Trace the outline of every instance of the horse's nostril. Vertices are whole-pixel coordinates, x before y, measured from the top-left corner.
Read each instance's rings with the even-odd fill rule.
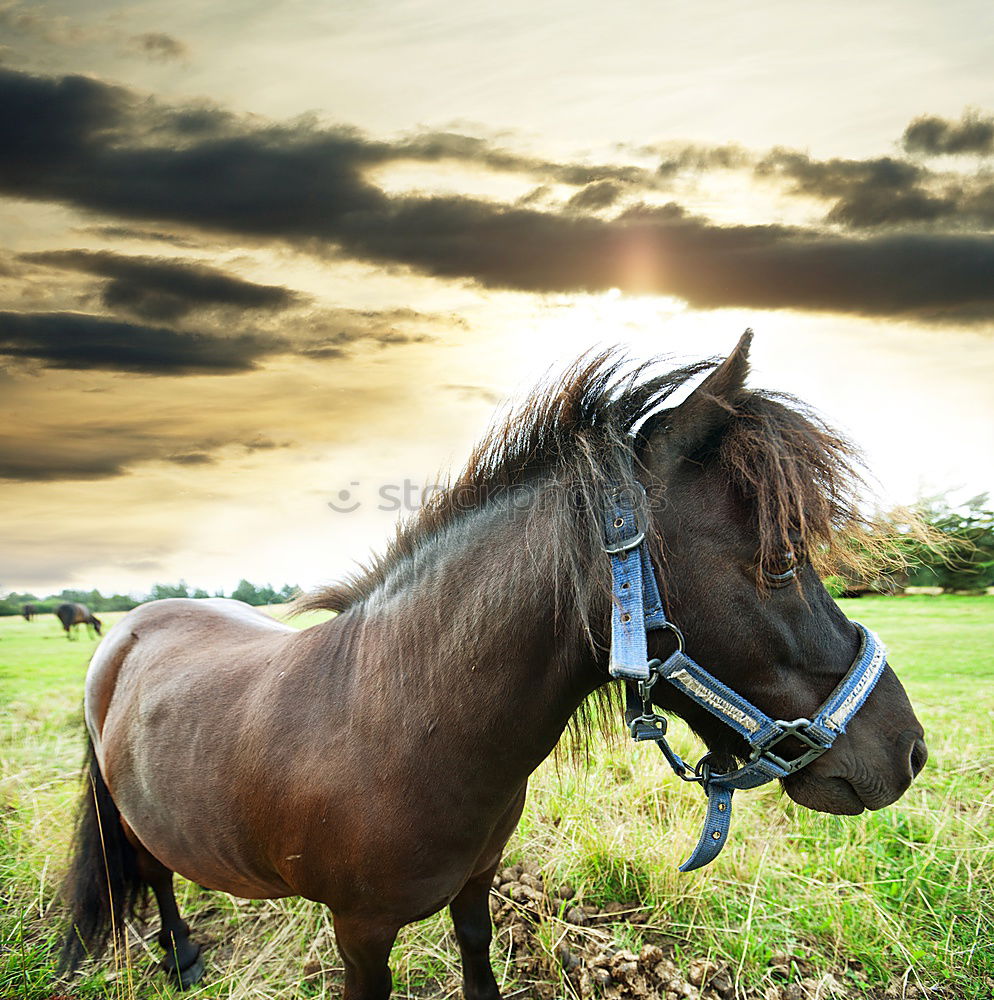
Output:
[[[909,760],[913,778],[917,776],[924,766],[928,758],[928,751],[925,743],[923,739],[917,738],[912,746]]]

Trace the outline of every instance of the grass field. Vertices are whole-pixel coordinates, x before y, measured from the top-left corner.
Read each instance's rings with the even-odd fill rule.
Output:
[[[770,788],[739,794],[730,844],[714,866],[686,876],[674,871],[695,842],[704,806],[699,791],[674,779],[649,748],[597,742],[586,768],[549,761],[536,773],[525,815],[508,848],[508,860],[542,867],[547,883],[568,884],[587,905],[624,904],[631,913],[598,929],[602,939],[636,950],[646,941],[662,944],[678,965],[702,957],[722,962],[741,995],[760,996],[775,982],[782,984],[832,973],[845,996],[940,996],[949,1000],[990,1000],[994,988],[994,598],[915,598],[844,601],[846,612],[881,633],[927,732],[931,759],[919,780],[900,802],[877,813],[845,818],[810,813]],[[53,615],[36,620],[0,619],[0,907],[0,997],[173,997],[173,989],[155,968],[159,955],[145,925],[134,928],[124,962],[107,958],[67,983],[54,975],[54,952],[61,928],[56,886],[64,860],[82,753],[81,690],[87,659],[96,641],[67,642]],[[320,906],[300,900],[249,902],[206,891],[179,880],[179,905],[207,950],[208,978],[186,996],[221,998],[333,997],[340,994],[340,970],[328,917]],[[458,953],[446,918],[442,914],[403,931],[392,957],[397,996],[458,996]],[[494,968],[508,996],[573,996],[575,986],[560,973],[556,950],[585,932],[563,921],[561,912],[550,916],[536,932],[537,966],[512,958],[513,934],[499,931],[494,946]]]

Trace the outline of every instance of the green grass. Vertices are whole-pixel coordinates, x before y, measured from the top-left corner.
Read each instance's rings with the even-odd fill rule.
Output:
[[[637,948],[645,940],[669,942],[679,957],[714,956],[729,962],[743,991],[767,984],[773,954],[796,955],[815,971],[829,971],[867,995],[896,979],[939,990],[942,997],[983,1000],[994,993],[994,598],[915,598],[844,601],[846,612],[881,633],[928,734],[930,763],[908,794],[890,808],[855,818],[809,813],[769,787],[737,796],[732,838],[718,862],[700,872],[682,876],[674,869],[693,847],[704,811],[700,791],[675,780],[650,748],[596,740],[587,767],[549,761],[535,776],[525,814],[508,847],[508,861],[541,863],[548,879],[572,885],[584,903],[625,902],[642,912],[643,924],[608,927],[617,945]],[[53,971],[54,951],[61,929],[56,887],[65,856],[82,752],[80,705],[83,673],[96,641],[67,642],[53,615],[32,622],[0,618],[0,994],[30,1000],[69,995]],[[207,948],[208,980],[189,995],[208,998],[332,997],[340,994],[340,968],[328,916],[321,906],[300,900],[249,902],[203,891],[179,879],[180,906]],[[392,956],[397,996],[454,996],[459,980],[457,949],[444,914],[404,929]],[[72,996],[95,997],[178,997],[156,969],[155,942],[138,942],[140,927],[117,967],[111,958],[71,981]],[[505,989],[533,995],[508,956],[506,937],[498,935],[494,947],[495,970]],[[551,957],[567,926],[555,921],[538,936]],[[678,732],[679,750],[693,755],[693,742]]]

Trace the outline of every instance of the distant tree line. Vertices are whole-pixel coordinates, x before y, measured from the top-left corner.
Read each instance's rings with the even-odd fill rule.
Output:
[[[0,615],[20,615],[25,604],[33,605],[37,613],[53,612],[62,603],[81,603],[87,605],[93,613],[130,610],[147,601],[169,598],[188,598],[229,597],[256,606],[286,603],[294,598],[300,590],[297,586],[287,584],[278,589],[268,584],[256,585],[243,578],[229,596],[220,590],[212,594],[201,588],[191,588],[183,579],[175,584],[156,583],[145,597],[117,594],[105,596],[98,590],[63,589],[60,593],[41,597],[29,592],[10,592],[0,600]]]
[[[964,591],[981,590],[994,585],[994,514],[988,494],[982,494],[959,505],[951,506],[944,497],[931,498],[920,505],[919,512],[927,524],[938,531],[947,540],[948,548],[941,558],[933,552],[913,552],[908,583],[914,586],[941,586],[946,589]]]
[[[950,504],[944,495],[920,501],[914,511],[930,531],[925,539],[912,532],[894,535],[894,566],[870,578],[855,572],[847,573],[844,567],[825,581],[833,595],[874,591],[895,593],[909,586],[932,586],[951,591],[980,592],[994,585],[994,511],[988,494],[982,494],[959,504]],[[0,600],[0,615],[20,615],[25,604],[33,604],[39,613],[52,612],[61,603],[84,603],[95,613],[129,610],[146,601],[167,598],[185,598],[230,597],[254,606],[286,603],[295,597],[300,589],[288,583],[278,590],[268,584],[257,586],[243,578],[229,596],[218,590],[213,596],[201,588],[192,589],[183,579],[175,584],[156,583],[145,598],[116,594],[105,596],[98,590],[66,590],[43,598],[30,593],[11,592]]]
[[[902,530],[898,523],[905,512],[897,512],[894,531],[887,533],[881,565],[876,572],[869,573],[842,566],[825,583],[835,596],[872,591],[897,594],[907,587],[937,587],[949,592],[981,593],[994,585],[994,512],[988,494],[982,494],[954,505],[943,495],[919,501],[911,513],[917,516],[920,530]],[[861,562],[858,551],[852,563],[858,566]]]

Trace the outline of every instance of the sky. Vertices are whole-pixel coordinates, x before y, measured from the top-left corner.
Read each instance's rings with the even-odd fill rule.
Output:
[[[143,593],[157,580],[230,591],[239,579],[310,586],[335,580],[383,546],[398,519],[462,462],[499,410],[584,351],[619,344],[635,361],[663,355],[674,363],[728,353],[745,327],[755,329],[752,385],[797,394],[863,447],[878,503],[889,505],[947,491],[956,499],[994,489],[994,82],[989,66],[994,7],[984,2],[756,2],[479,3],[438,0],[143,2],[0,2],[0,589],[46,593],[66,587]]]

